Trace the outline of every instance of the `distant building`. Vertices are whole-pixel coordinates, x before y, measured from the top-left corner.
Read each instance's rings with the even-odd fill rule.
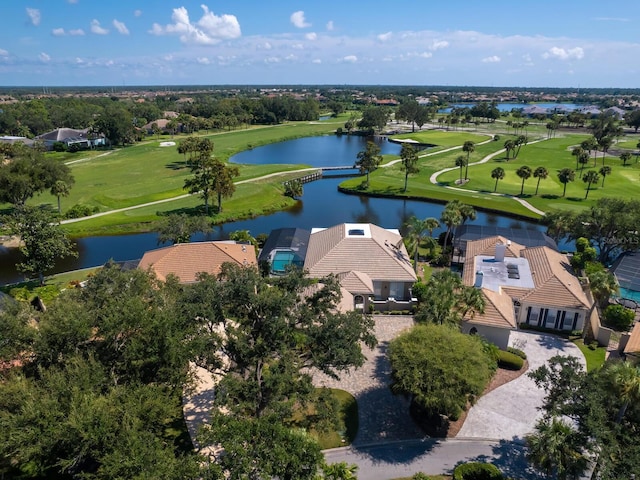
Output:
[[[86,149],[105,144],[105,137],[91,138],[88,128],[83,129],[59,128],[36,137],[35,140],[43,143],[48,150],[52,149],[54,144],[59,142],[64,143],[67,148],[74,145],[81,149]]]

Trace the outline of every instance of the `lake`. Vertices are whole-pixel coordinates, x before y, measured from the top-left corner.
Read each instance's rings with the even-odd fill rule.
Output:
[[[572,111],[582,106],[572,103],[498,103],[496,106],[500,112],[510,112],[514,109],[522,109],[526,107],[535,105],[542,108],[551,109],[561,109],[567,111]],[[476,105],[473,103],[462,103],[460,104],[454,104],[447,108],[438,110],[439,113],[450,113],[453,107],[460,108],[470,108]]]
[[[278,228],[295,227],[310,229],[314,227],[327,227],[344,222],[373,223],[386,228],[401,228],[408,218],[414,215],[420,218],[432,217],[439,218],[444,205],[423,201],[381,198],[345,194],[338,192],[337,187],[344,179],[327,177],[304,185],[304,194],[293,208],[265,216],[216,226],[211,234],[193,236],[194,241],[227,239],[230,232],[238,230],[249,230],[253,236]],[[232,157],[233,162],[258,163],[271,159],[277,163],[306,163],[314,166],[349,165],[355,161],[355,155],[364,148],[366,141],[364,137],[346,136],[324,136],[305,138],[256,148]],[[158,247],[158,236],[155,232],[131,235],[88,237],[75,241],[79,257],[59,261],[54,272],[61,272],[101,265],[110,259],[121,261],[141,258],[144,252]],[[0,247],[0,284],[13,283],[23,279],[14,269],[20,257],[17,250]],[[518,220],[505,216],[478,212],[477,219],[471,223],[540,230],[544,229],[539,223]],[[399,146],[390,142],[378,140],[385,152],[392,153],[399,151]]]

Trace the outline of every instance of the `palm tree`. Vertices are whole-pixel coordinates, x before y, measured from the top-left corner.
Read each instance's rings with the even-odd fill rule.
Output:
[[[61,212],[61,197],[67,197],[70,193],[70,185],[66,182],[62,180],[58,180],[51,186],[50,193],[57,197],[58,214],[62,213]]]
[[[405,225],[408,229],[407,242],[410,251],[413,251],[414,261],[414,268],[417,273],[417,271],[419,256],[419,249],[424,237],[424,233],[427,229],[426,220],[421,220],[414,216],[410,217]]]
[[[459,184],[462,184],[463,167],[468,164],[464,156],[460,155],[455,159],[455,163],[456,167],[459,167],[460,171]]]
[[[444,240],[443,245],[443,251],[446,251],[448,240],[453,230],[453,228],[461,224],[463,220],[462,216],[458,207],[454,202],[460,202],[458,201],[449,201],[442,212],[440,220],[441,224],[446,225],[447,229]]]
[[[534,178],[538,179],[536,188],[535,193],[536,196],[538,193],[539,185],[541,180],[547,178],[549,173],[547,169],[546,168],[541,166],[542,167],[537,167],[533,173]]]
[[[532,173],[531,168],[527,166],[521,166],[516,172],[517,175],[522,179],[521,190],[520,195],[523,195],[524,184],[525,180],[526,180],[531,177]]]
[[[463,286],[460,292],[458,306],[461,319],[472,318],[478,313],[483,314],[485,307],[485,302],[484,297],[480,289],[469,286]]]
[[[581,167],[581,171],[583,170],[587,163],[589,163],[589,159],[590,159],[588,152],[583,152],[578,158],[578,162],[580,163]]]
[[[583,182],[588,183],[587,190],[585,195],[585,199],[587,199],[591,186],[593,183],[597,183],[599,181],[599,177],[598,173],[594,170],[590,170],[584,174],[582,178]]]
[[[586,469],[588,465],[587,459],[583,452],[584,441],[572,427],[564,421],[555,417],[550,420],[545,418],[537,422],[534,433],[527,436],[528,456],[531,462],[537,467],[544,471],[547,476],[563,480],[579,477]]]
[[[568,168],[564,168],[558,172],[558,177],[559,181],[563,184],[563,197],[565,197],[567,184],[575,180],[575,171]]]
[[[599,173],[602,177],[602,185],[600,186],[604,187],[604,184],[606,176],[610,175],[612,170],[610,166],[602,166],[599,171]]]
[[[581,146],[584,150],[588,151],[589,155],[590,155],[593,150],[594,154],[594,165],[595,167],[598,144],[597,141],[594,137],[592,137],[588,139],[581,142]]]
[[[470,205],[458,202],[457,208],[462,218],[461,226],[465,224],[467,220],[472,220],[472,221],[476,219],[476,210]]]
[[[516,146],[514,141],[512,140],[508,140],[504,142],[504,147],[506,151],[506,160],[508,161],[510,157],[510,153],[514,150]]]
[[[578,168],[580,155],[581,155],[585,152],[584,147],[581,146],[573,148],[571,153],[576,159],[576,171]]]
[[[619,291],[619,286],[614,276],[607,271],[598,271],[589,275],[589,283],[591,291],[595,300],[600,307],[603,308],[607,305],[611,296]]]
[[[348,464],[345,462],[340,462],[338,463],[329,464],[321,468],[323,471],[323,478],[326,480],[357,480],[356,471],[357,473],[358,466],[353,464]]]
[[[632,155],[630,152],[624,152],[620,154],[620,158],[623,162],[623,166],[626,166],[626,163],[631,159]]]
[[[522,146],[527,144],[528,142],[528,138],[524,135],[519,135],[515,141],[515,145],[517,148],[515,153],[514,158],[517,158],[519,154],[520,150]]]
[[[604,165],[606,153],[611,146],[613,142],[611,138],[612,137],[605,136],[600,139],[598,143],[601,150],[603,154],[602,161],[603,159],[603,165]]]
[[[467,153],[466,164],[465,175],[465,179],[468,179],[468,169],[470,157],[470,154],[474,152],[475,150],[475,144],[471,141],[465,141],[463,145],[462,150],[463,152]]]
[[[638,163],[638,158],[640,155],[640,142],[638,142],[636,146],[637,150],[635,156],[636,154],[636,163]]]
[[[402,169],[405,173],[404,192],[406,192],[407,188],[408,178],[409,174],[415,174],[419,172],[419,168],[417,167],[418,157],[417,151],[413,145],[407,143],[403,143],[401,150],[400,156],[401,156]]]
[[[501,167],[497,167],[491,171],[491,177],[495,179],[495,181],[494,192],[498,191],[497,190],[498,181],[504,179],[505,175],[505,170]]]
[[[611,366],[608,370],[614,385],[622,402],[621,406],[616,417],[616,423],[621,423],[628,408],[631,403],[636,404],[640,399],[640,369],[636,366],[628,362],[617,362]]]

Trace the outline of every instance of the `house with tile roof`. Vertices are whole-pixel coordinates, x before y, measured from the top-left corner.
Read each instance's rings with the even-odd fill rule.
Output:
[[[328,228],[316,228],[312,229],[307,248],[304,267],[312,278],[321,278],[330,274],[337,275],[342,286],[354,296],[354,309],[367,311],[371,304],[377,311],[410,309],[412,302],[411,288],[417,279],[399,231],[395,229],[385,229],[373,224],[345,223]]]
[[[223,264],[228,262],[237,264],[241,266],[250,266],[257,267],[256,251],[252,245],[241,244],[231,241],[210,241],[204,242],[181,243],[166,247],[148,251],[143,256],[139,263],[137,268],[153,271],[160,280],[165,280],[171,274],[177,276],[181,283],[195,283],[199,273],[207,273],[213,275],[218,275]]]
[[[523,324],[563,331],[582,330],[590,312],[591,305],[579,279],[574,275],[567,256],[547,246],[526,247],[501,236],[492,236],[467,243],[463,274],[463,284],[481,289],[486,302],[485,313],[464,320],[463,331],[470,333],[478,333],[502,348],[506,348],[512,330]]]

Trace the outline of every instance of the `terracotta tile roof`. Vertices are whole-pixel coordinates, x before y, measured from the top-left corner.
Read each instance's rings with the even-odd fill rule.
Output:
[[[146,252],[137,266],[142,269],[152,269],[160,280],[165,280],[169,274],[174,274],[179,278],[181,283],[190,283],[195,282],[198,273],[205,272],[214,275],[219,274],[222,263],[231,262],[240,265],[257,265],[254,246],[224,242],[194,242],[175,245]]]
[[[374,289],[372,280],[367,274],[356,271],[351,271],[347,272],[344,272],[337,275],[340,285],[353,294],[367,294],[371,295],[374,294]]]
[[[522,256],[528,260],[535,285],[534,289],[521,298],[525,301],[553,307],[583,308],[587,309],[591,307],[589,300],[583,290],[579,280],[572,272],[567,256],[546,247],[534,247],[523,250]]]
[[[625,354],[636,354],[640,353],[640,322],[636,322],[626,345],[623,352]]]
[[[483,288],[481,291],[485,299],[485,310],[484,314],[478,314],[477,312],[473,318],[465,318],[466,323],[477,324],[510,329],[516,327],[514,308],[512,299],[507,295],[502,292],[497,292]]]
[[[347,271],[357,271],[368,275],[372,281],[380,280],[406,282],[415,282],[417,278],[413,269],[400,235],[372,224],[342,224],[312,233],[310,237],[304,268],[308,270],[312,277],[320,277]],[[370,230],[371,236],[348,236],[347,228],[358,226]]]

